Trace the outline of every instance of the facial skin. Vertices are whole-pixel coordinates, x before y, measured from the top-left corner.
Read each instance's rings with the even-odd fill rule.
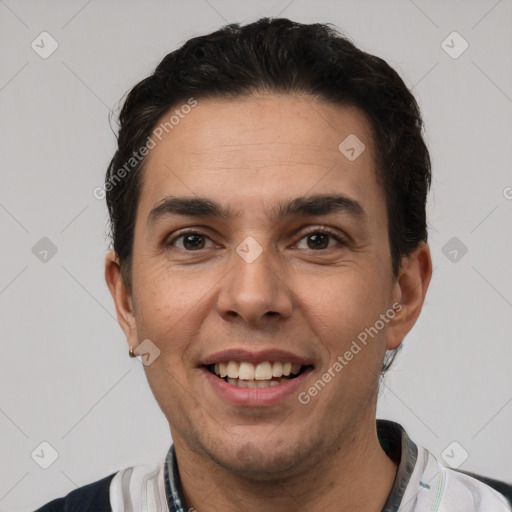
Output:
[[[261,94],[234,100],[203,100],[148,154],[135,228],[131,293],[123,286],[115,253],[107,255],[105,276],[116,305],[118,318],[131,348],[149,338],[162,352],[152,364],[144,367],[151,388],[169,423],[188,505],[202,510],[342,510],[341,506],[380,510],[393,484],[396,468],[381,449],[376,435],[375,416],[379,372],[386,350],[398,347],[420,313],[431,276],[429,247],[422,242],[410,257],[404,258],[398,279],[392,275],[385,196],[377,182],[371,127],[357,108],[336,106],[309,97]],[[297,390],[271,405],[245,405],[225,399],[206,376],[201,364],[208,356],[226,349],[242,349],[253,353],[274,348],[296,355],[312,366]],[[297,399],[300,392],[306,391],[350,348],[352,341],[398,301],[403,307],[306,406]],[[283,202],[320,195],[342,195],[360,204],[364,215],[358,216],[349,211],[275,218],[270,213]],[[172,214],[147,223],[151,211],[167,197],[207,198],[238,214],[229,218]],[[367,147],[355,161],[349,161],[337,148],[349,134],[355,134]],[[249,236],[263,249],[255,260],[247,263],[235,249]],[[194,238],[179,237],[186,227],[199,234]],[[321,228],[330,230],[333,235],[317,235]]]

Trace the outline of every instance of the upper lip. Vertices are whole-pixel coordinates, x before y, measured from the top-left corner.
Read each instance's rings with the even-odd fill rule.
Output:
[[[286,351],[275,349],[271,349],[256,351],[252,351],[242,348],[232,348],[219,351],[207,356],[201,360],[200,365],[206,366],[222,362],[236,361],[239,362],[249,362],[256,364],[267,361],[272,362],[289,362],[293,364],[304,366],[308,365],[312,365],[312,360]]]

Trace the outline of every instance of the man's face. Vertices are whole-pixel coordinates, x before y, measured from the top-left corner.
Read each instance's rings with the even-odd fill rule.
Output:
[[[231,470],[270,475],[310,463],[337,446],[354,442],[354,432],[374,421],[378,377],[392,323],[387,322],[355,350],[353,343],[363,331],[374,326],[399,297],[392,274],[385,197],[376,180],[374,147],[368,122],[359,110],[319,102],[311,97],[262,95],[233,100],[198,100],[198,105],[167,134],[148,155],[136,218],[132,273],[133,328],[127,335],[132,348],[148,338],[162,352],[145,370],[151,388],[170,425],[174,442]],[[366,147],[354,161],[358,149],[339,151],[338,145],[353,133]],[[178,198],[196,201],[196,206],[183,201],[179,209],[168,205],[151,214],[163,201]],[[307,201],[323,196],[340,196],[346,200],[326,201],[324,210]],[[204,199],[216,204],[230,215],[220,216],[199,205]],[[298,376],[278,377],[290,364]],[[214,374],[229,370],[233,381]],[[285,208],[305,201],[305,208]],[[353,357],[347,360],[346,353],[352,350]]]

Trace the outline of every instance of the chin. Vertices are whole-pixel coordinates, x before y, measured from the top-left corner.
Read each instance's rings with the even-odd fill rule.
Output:
[[[237,473],[241,476],[253,480],[275,480],[279,475],[284,476],[289,473],[292,468],[296,467],[300,456],[297,451],[286,447],[282,447],[277,451],[271,447],[265,449],[258,445],[251,442],[247,442],[229,453],[217,454],[223,460],[218,460],[219,463],[229,470]]]
[[[264,481],[286,478],[315,462],[309,459],[321,450],[320,443],[314,443],[313,447],[310,439],[307,449],[301,437],[295,438],[289,435],[284,438],[276,435],[272,436],[272,432],[259,433],[254,436],[245,431],[245,435],[239,435],[234,438],[228,435],[211,446],[205,449],[206,455],[213,460],[220,466],[229,471],[251,480]]]

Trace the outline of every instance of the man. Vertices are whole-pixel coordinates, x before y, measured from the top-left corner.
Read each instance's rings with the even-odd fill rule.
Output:
[[[160,466],[128,468],[75,491],[39,510],[207,511],[511,511],[505,495],[512,493],[509,485],[447,469],[427,451],[413,443],[399,424],[375,420],[379,381],[420,314],[433,269],[427,241],[425,206],[430,182],[430,158],[422,137],[422,122],[417,104],[399,76],[381,59],[363,52],[326,25],[301,25],[285,19],[263,19],[247,26],[231,25],[209,35],[189,40],[182,48],[166,56],[152,75],[138,83],[127,97],[120,116],[119,147],[108,169],[105,186],[112,227],[113,249],[106,258],[105,276],[132,356],[140,356],[151,388],[169,423],[173,444]]]

